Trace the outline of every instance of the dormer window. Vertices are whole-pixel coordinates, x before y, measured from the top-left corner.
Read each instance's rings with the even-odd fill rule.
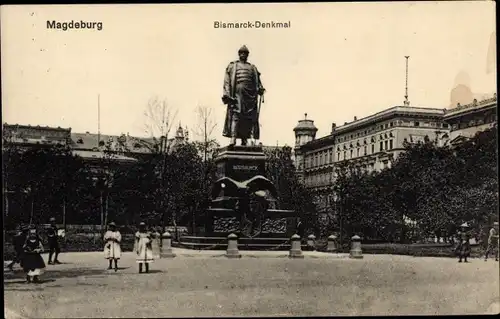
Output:
[[[140,143],[136,143],[132,146],[135,148],[140,148],[141,147]]]
[[[99,145],[98,143],[99,146],[104,146],[105,145],[104,141],[99,141]]]
[[[82,137],[81,139],[80,137],[77,141],[78,144],[84,144]]]

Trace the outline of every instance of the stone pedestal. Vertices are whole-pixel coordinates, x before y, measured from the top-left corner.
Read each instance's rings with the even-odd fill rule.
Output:
[[[176,256],[172,251],[171,242],[172,235],[168,232],[166,232],[161,236],[162,240],[162,244],[160,256],[162,258],[172,258]]]
[[[352,237],[351,242],[350,258],[359,259],[363,258],[361,246],[361,238],[358,236],[356,235]]]
[[[238,246],[238,239],[237,235],[233,234],[230,234],[228,237],[228,244],[226,253],[226,257],[229,258],[241,258],[241,254],[239,253]]]
[[[335,235],[332,235],[328,237],[327,250],[327,252],[337,252],[336,242],[337,238]]]
[[[257,175],[265,176],[265,171],[266,157],[261,146],[228,146],[221,149],[219,154],[215,160],[217,169],[216,175],[216,179],[219,179],[223,177],[229,177],[239,182],[247,180]]]
[[[289,252],[289,258],[296,259],[303,259],[304,257],[301,247],[301,239],[299,235],[296,234],[291,237],[291,248]]]
[[[315,250],[315,241],[316,237],[312,234],[310,236],[309,234],[307,241],[307,245],[310,249]]]

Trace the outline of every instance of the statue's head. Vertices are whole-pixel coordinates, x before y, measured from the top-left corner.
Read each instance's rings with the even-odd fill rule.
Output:
[[[249,52],[248,48],[244,45],[238,50],[238,54],[241,61],[247,61],[249,53]]]

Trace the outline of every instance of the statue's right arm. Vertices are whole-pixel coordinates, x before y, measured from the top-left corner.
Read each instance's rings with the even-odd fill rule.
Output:
[[[231,63],[227,66],[224,78],[223,92],[223,96],[231,97],[231,77],[233,65],[233,63]]]

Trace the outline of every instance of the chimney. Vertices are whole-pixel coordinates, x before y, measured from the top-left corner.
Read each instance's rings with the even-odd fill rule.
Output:
[[[332,123],[331,128],[332,133],[335,131],[336,127],[336,123]]]
[[[357,120],[357,116],[354,116],[354,121],[356,121]]]

